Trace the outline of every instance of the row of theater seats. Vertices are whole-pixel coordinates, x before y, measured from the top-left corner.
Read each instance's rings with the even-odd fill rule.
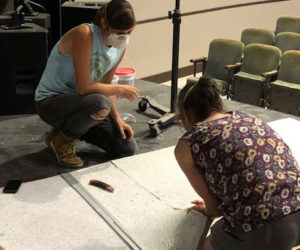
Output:
[[[262,44],[271,45],[279,48],[283,54],[286,50],[300,50],[300,33],[290,32],[282,32],[275,35],[273,31],[263,29],[253,28],[248,28],[250,29],[245,29],[242,33],[241,42],[246,46],[253,43],[258,43]]]
[[[187,79],[188,82],[197,82],[199,77],[195,77],[197,64],[202,62],[202,75],[215,78],[217,85],[222,95],[226,95],[230,99],[276,110],[300,116],[300,17],[281,17],[277,19],[276,32],[260,29],[247,29],[242,32],[241,41],[226,39],[215,39],[210,43],[208,56],[190,60],[194,65],[194,76]]]

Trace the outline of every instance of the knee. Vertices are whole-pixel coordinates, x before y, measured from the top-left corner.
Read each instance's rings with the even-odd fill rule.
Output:
[[[124,157],[131,156],[135,154],[137,150],[137,144],[135,140],[136,139],[133,139],[129,141],[125,141],[122,139],[124,141],[119,147],[118,157]]]
[[[94,120],[99,121],[103,120],[107,115],[108,117],[109,112],[110,111],[106,109],[103,109],[99,110],[99,111],[95,113],[90,115],[90,118]]]
[[[86,101],[90,104],[88,113],[89,113],[91,119],[98,121],[102,120],[109,114],[111,106],[110,101],[108,98],[100,94],[91,94],[87,96],[86,97]]]
[[[98,112],[103,109],[110,110],[111,106],[110,100],[106,97],[104,95],[98,94],[91,94],[87,96],[86,97],[87,101],[91,104],[92,108],[92,113],[94,113]]]

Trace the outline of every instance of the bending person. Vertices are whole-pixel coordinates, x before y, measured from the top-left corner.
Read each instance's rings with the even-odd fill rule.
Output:
[[[197,193],[203,198],[204,202],[194,201],[195,206],[191,208],[200,211],[210,217],[224,216],[212,226],[210,235],[205,242],[204,249],[225,250],[248,250],[258,249],[271,250],[275,249],[288,250],[295,246],[300,244],[300,169],[288,146],[273,129],[259,119],[240,111],[224,112],[222,101],[214,81],[208,78],[201,78],[197,84],[186,85],[179,94],[178,101],[179,118],[187,131],[180,139],[175,149],[175,156],[180,166]]]
[[[134,154],[137,145],[133,138],[134,134],[132,128],[120,118],[114,99],[115,95],[126,98],[131,101],[138,96],[138,91],[134,86],[124,85],[110,85],[115,71],[123,57],[131,34],[136,24],[134,13],[131,4],[125,0],[113,0],[99,9],[93,23],[80,25],[67,32],[57,43],[53,48],[46,67],[35,93],[35,98],[39,117],[54,128],[46,136],[46,143],[55,153],[58,161],[62,166],[71,167],[83,167],[83,161],[75,154],[74,140],[79,139],[96,145],[103,149],[113,157],[121,157]]]

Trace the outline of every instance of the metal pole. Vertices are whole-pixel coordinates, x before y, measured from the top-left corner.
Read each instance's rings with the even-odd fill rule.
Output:
[[[172,14],[171,10],[169,13],[169,18],[172,19],[173,25],[173,41],[172,62],[172,67],[171,86],[171,97],[170,112],[175,114],[177,96],[178,82],[178,71],[179,51],[180,31],[181,18],[180,5],[180,0],[176,0],[176,5],[175,9]]]

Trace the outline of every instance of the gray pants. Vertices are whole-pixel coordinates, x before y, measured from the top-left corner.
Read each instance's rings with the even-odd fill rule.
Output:
[[[107,116],[104,120],[98,121],[91,118],[90,115],[104,109],[110,110],[110,103],[109,99],[102,95],[98,94],[92,94],[84,96],[75,93],[73,94],[63,94],[50,97],[37,102],[37,111],[42,120],[53,127],[61,130],[66,135],[75,139],[79,139],[98,146],[114,157],[123,157],[133,155],[135,152],[137,147],[134,139],[128,142],[127,140],[122,139],[120,132],[111,116]]]
[[[223,228],[223,219],[218,220],[212,227],[211,230],[210,242],[214,250],[291,250],[292,247],[300,245],[300,211],[295,212],[295,213],[281,217],[281,218],[273,222],[267,224],[262,227],[252,231],[248,232],[238,232],[232,233],[226,232]]]

